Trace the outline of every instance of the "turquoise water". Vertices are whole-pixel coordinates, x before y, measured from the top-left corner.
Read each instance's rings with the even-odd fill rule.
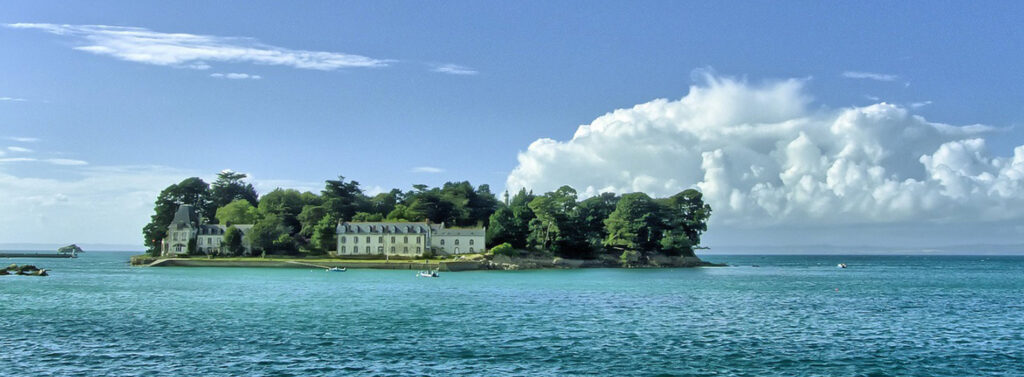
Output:
[[[303,376],[308,375],[729,375],[762,376],[770,375],[905,376],[1024,375],[1024,257],[714,256],[705,259],[737,265],[721,268],[632,270],[607,269],[444,273],[437,279],[415,278],[413,271],[350,270],[342,274],[306,269],[134,268],[127,266],[128,253],[89,253],[78,259],[0,259],[0,263],[31,263],[54,270],[49,278],[0,276],[0,375],[18,369],[30,375],[92,376],[105,375]],[[848,270],[835,268],[840,261],[849,264]]]

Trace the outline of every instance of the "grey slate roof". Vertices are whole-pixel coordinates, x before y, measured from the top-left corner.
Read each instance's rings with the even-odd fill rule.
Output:
[[[181,204],[177,209],[171,224],[173,226],[183,227],[198,223],[198,215],[192,206],[187,204]]]
[[[337,230],[337,234],[358,233],[384,233],[407,234],[428,234],[430,231],[428,224],[423,222],[343,222],[338,225]]]
[[[449,228],[443,228],[441,229],[434,230],[433,235],[436,236],[485,236],[485,228],[469,228],[465,229]]]

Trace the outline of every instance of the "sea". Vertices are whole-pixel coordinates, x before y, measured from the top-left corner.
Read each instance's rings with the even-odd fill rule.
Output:
[[[730,265],[725,267],[666,269],[608,269],[442,272],[438,278],[416,278],[415,271],[363,270],[330,273],[320,269],[129,267],[129,253],[89,252],[76,259],[0,259],[0,264],[33,264],[52,271],[49,277],[0,276],[0,375],[81,376],[641,376],[1024,376],[1024,256],[986,256],[712,255],[703,259]]]

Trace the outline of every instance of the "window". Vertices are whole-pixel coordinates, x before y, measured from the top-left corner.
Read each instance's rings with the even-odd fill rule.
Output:
[[[461,244],[460,243],[460,240],[459,239],[455,239],[455,240],[454,244],[457,245]]]
[[[346,243],[346,238],[347,237],[343,236],[339,238],[341,243]]]
[[[358,238],[359,240],[358,236],[354,236],[356,237],[353,237],[353,242],[357,244],[358,242]]]
[[[459,253],[459,249],[460,248],[456,247],[455,246],[454,253],[458,254]]]
[[[365,249],[365,250],[368,255],[371,251],[370,246],[366,246]]]
[[[403,252],[404,253],[408,254],[407,253],[409,252],[409,248],[408,247],[404,247]]]
[[[378,242],[381,243],[385,242],[384,241],[384,237],[383,236],[379,236],[378,238]]]
[[[378,249],[378,253],[379,253],[383,254],[384,252],[384,248],[383,246],[379,246]]]
[[[392,252],[390,253],[394,253],[396,252],[396,248],[395,246],[391,246],[390,251]]]
[[[408,240],[408,236],[404,236],[404,238],[403,243],[407,243],[409,242]]]
[[[366,236],[366,242],[369,243],[371,242],[371,238],[370,236]]]
[[[420,236],[416,236],[415,238],[415,242],[418,243],[420,243]]]
[[[474,252],[474,248],[472,247],[470,247],[469,250],[470,253],[473,253]]]
[[[421,252],[421,248],[420,247],[416,247],[416,252],[419,253]]]
[[[391,236],[390,242],[394,243],[396,242],[396,238],[395,236]]]
[[[469,240],[469,245],[474,245],[474,240],[472,239]]]
[[[441,246],[445,245],[445,240],[443,239],[440,240],[440,245],[443,245]]]
[[[345,246],[341,246],[340,251],[341,253],[345,253],[346,252],[346,248]]]

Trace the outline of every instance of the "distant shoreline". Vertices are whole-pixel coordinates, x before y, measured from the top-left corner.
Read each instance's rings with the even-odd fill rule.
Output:
[[[43,253],[0,253],[0,258],[75,258],[70,254],[65,254]]]
[[[513,258],[503,257],[479,258],[472,260],[396,260],[389,261],[369,260],[321,259],[284,258],[216,258],[212,259],[200,258],[160,258],[143,255],[136,255],[131,258],[130,264],[134,266],[155,267],[236,267],[261,268],[333,268],[404,270],[437,270],[450,272],[484,270],[519,270],[597,268],[625,268],[618,264],[603,260],[585,260],[556,258]],[[696,257],[676,257],[654,260],[652,264],[636,268],[653,268],[664,267],[669,268],[725,266],[721,264],[705,262]]]

